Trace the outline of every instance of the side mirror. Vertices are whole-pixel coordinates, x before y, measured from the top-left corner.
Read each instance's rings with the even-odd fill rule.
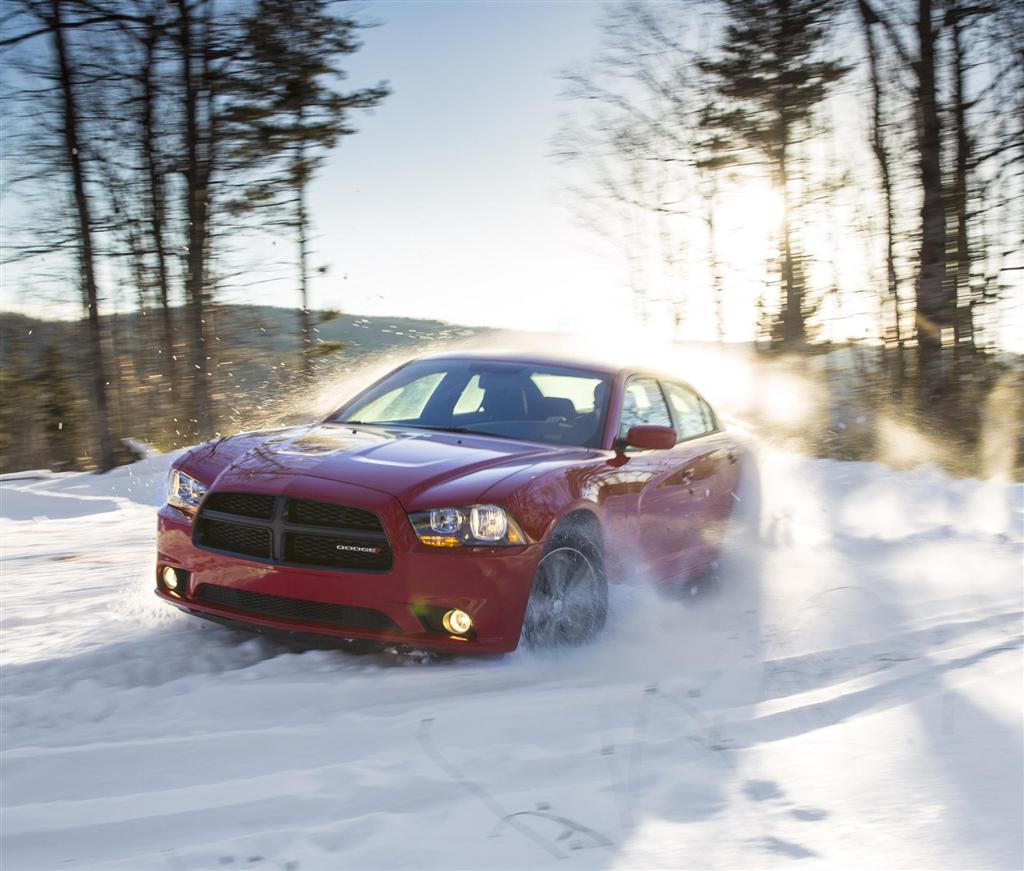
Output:
[[[644,450],[665,450],[673,448],[677,442],[677,433],[672,427],[657,425],[635,425],[630,428],[624,441],[626,447],[632,447]]]

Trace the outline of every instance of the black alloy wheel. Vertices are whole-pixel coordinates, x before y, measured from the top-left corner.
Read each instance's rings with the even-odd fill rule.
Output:
[[[525,646],[532,648],[581,645],[600,632],[606,621],[608,593],[607,584],[599,556],[593,548],[555,541],[551,546],[538,565],[524,620],[522,635]]]

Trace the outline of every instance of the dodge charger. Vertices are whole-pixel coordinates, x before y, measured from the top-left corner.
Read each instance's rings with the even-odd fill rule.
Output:
[[[413,360],[391,372],[318,423],[290,428],[238,434],[195,447],[176,459],[170,474],[166,504],[159,510],[156,595],[192,615],[252,630],[334,638],[341,644],[403,646],[440,651],[496,654],[527,646],[576,645],[594,637],[607,623],[609,584],[639,579],[673,585],[703,576],[715,562],[733,509],[746,454],[701,395],[681,379],[637,368],[618,368],[549,356],[452,354]]]

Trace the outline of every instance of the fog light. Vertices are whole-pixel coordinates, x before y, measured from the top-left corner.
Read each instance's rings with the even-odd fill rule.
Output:
[[[473,629],[473,622],[470,616],[462,610],[454,609],[446,612],[443,617],[442,623],[446,631],[452,634],[459,635],[466,635]]]
[[[165,587],[172,591],[177,590],[179,583],[178,575],[175,569],[167,565],[162,572],[162,579]]]

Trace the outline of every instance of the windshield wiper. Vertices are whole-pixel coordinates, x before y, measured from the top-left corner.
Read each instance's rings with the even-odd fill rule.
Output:
[[[447,432],[461,434],[480,434],[479,431],[463,427],[450,427],[415,424],[397,421],[386,421],[366,422],[359,420],[345,420],[341,421],[331,421],[338,425],[368,425],[392,428],[414,428],[429,431]]]
[[[414,428],[428,431],[445,432],[461,434],[479,434],[478,431],[464,427],[450,427],[431,425],[406,423],[404,422],[394,422],[396,423],[379,424],[383,426],[392,426],[396,428]]]
[[[426,429],[431,429],[437,431],[461,434],[480,434],[479,431],[465,427],[423,427]]]

